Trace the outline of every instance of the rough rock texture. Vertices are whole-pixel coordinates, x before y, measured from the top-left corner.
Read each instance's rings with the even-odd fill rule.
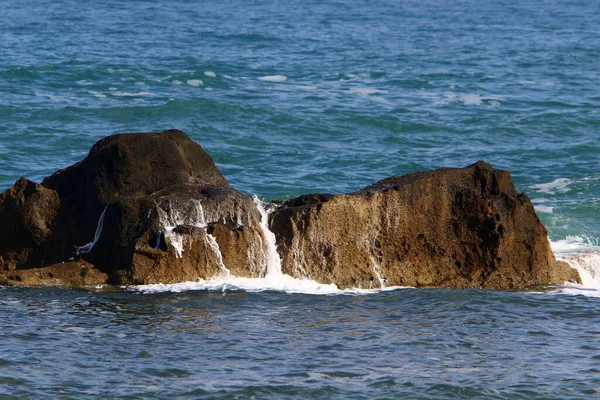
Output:
[[[8,271],[47,267],[43,269],[2,275],[3,282],[11,284],[36,284],[46,279],[47,283],[96,284],[101,281],[120,284],[180,282],[230,273],[240,276],[258,276],[266,269],[263,247],[264,237],[259,226],[261,215],[251,199],[231,188],[208,154],[182,131],[170,130],[159,133],[120,134],[104,138],[94,145],[85,159],[48,177],[39,185],[22,178],[10,189],[0,195],[0,219],[2,226],[0,237],[0,270]],[[101,274],[92,274],[88,280],[70,279],[66,271],[79,269],[77,262],[90,262]]]
[[[107,283],[108,276],[90,264],[83,261],[77,262],[69,262],[56,264],[42,268],[35,268],[12,271],[0,271],[0,285],[21,286],[54,285],[64,285],[77,287],[81,286],[100,285]]]
[[[51,236],[60,204],[59,198],[56,192],[21,177],[12,188],[0,194],[0,270],[13,270],[25,267],[40,267],[46,264],[46,251],[49,244],[47,239]]]
[[[182,184],[191,184],[199,187],[210,186],[229,186],[209,155],[183,132],[176,130],[169,130],[159,133],[144,133],[112,135],[100,140],[91,149],[87,157],[79,163],[57,172],[43,180],[42,185],[57,192],[61,202],[61,207],[54,232],[54,241],[61,245],[52,247],[53,252],[46,257],[49,262],[60,262],[71,257],[73,247],[82,245],[81,240],[87,238],[92,239],[100,216],[105,207],[118,200],[130,198],[142,198],[171,185]]]
[[[266,267],[266,258],[262,249],[264,238],[259,228],[260,214],[251,199],[229,187],[201,187],[190,185],[173,185],[145,198],[120,200],[110,205],[106,210],[103,229],[98,241],[88,257],[104,271],[111,271],[111,282],[121,284],[173,283],[208,278],[223,274],[248,277],[258,277]]]
[[[537,285],[560,284],[566,281],[578,281],[578,274],[564,263],[557,263],[550,249],[546,231],[526,194],[518,194],[507,171],[495,170],[488,164],[479,162],[466,168],[451,169],[447,168],[397,177],[391,177],[349,195],[308,195],[287,201],[272,215],[271,226],[277,237],[278,248],[282,255],[284,272],[299,277],[307,277],[323,283],[335,283],[341,287],[379,287],[383,285],[430,287],[514,289]]]
[[[181,131],[171,130],[158,133],[120,134],[101,139],[81,162],[50,175],[40,185],[22,178],[0,196],[0,284],[21,285],[54,284],[79,285],[172,283],[230,275],[258,278],[274,267],[267,243],[267,216],[249,197],[231,188],[208,154]],[[345,195],[312,194],[287,201],[271,215],[270,225],[275,234],[284,272],[294,276],[345,287],[375,287],[397,285],[437,287],[514,289],[535,285],[557,284],[578,279],[576,272],[563,263],[556,263],[550,249],[546,232],[526,195],[517,193],[508,172],[495,170],[490,165],[480,162],[464,169],[444,169],[385,179],[358,192]]]

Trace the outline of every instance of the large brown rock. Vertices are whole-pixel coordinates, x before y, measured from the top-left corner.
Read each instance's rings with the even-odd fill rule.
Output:
[[[104,138],[94,145],[85,159],[44,179],[41,185],[22,179],[0,196],[0,220],[2,224],[0,239],[0,270],[11,271],[17,269],[30,271],[0,275],[4,283],[24,285],[42,282],[72,284],[97,284],[101,281],[120,284],[151,283],[169,283],[208,278],[227,272],[239,276],[259,276],[266,268],[263,246],[264,238],[259,225],[261,215],[250,198],[232,189],[218,170],[210,156],[184,133],[175,129],[158,133],[119,134]],[[79,263],[90,263],[99,274],[90,274],[86,281],[79,278],[68,279],[68,270],[79,274]]]
[[[112,135],[102,139],[93,146],[85,159],[44,179],[41,185],[57,192],[61,202],[57,223],[53,231],[53,240],[56,244],[47,255],[48,262],[60,262],[71,257],[75,246],[83,245],[82,240],[92,240],[101,214],[105,207],[118,200],[129,198],[142,198],[171,185],[188,184],[200,186],[229,186],[226,180],[219,171],[209,154],[204,151],[200,145],[192,141],[184,132],[176,130],[168,130],[160,133],[141,133]]]
[[[550,249],[546,230],[538,218],[528,197],[517,192],[507,171],[495,170],[488,164],[480,162],[465,168],[452,169],[448,168],[388,178],[355,193],[344,195],[308,195],[287,201],[272,215],[271,228],[276,235],[284,272],[297,277],[305,277],[324,283],[334,283],[341,287],[379,287],[385,285],[432,287],[515,289],[538,285],[562,284],[566,281],[578,281],[578,274],[564,263],[557,263]]]

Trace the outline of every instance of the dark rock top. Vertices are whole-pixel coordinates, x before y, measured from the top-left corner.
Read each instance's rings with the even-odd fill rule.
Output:
[[[66,261],[73,256],[73,249],[83,244],[81,240],[91,240],[97,227],[99,218],[106,206],[118,200],[129,198],[142,198],[172,185],[185,184],[205,187],[222,186],[229,187],[228,183],[215,165],[209,154],[180,130],[168,130],[160,133],[138,133],[113,135],[102,139],[94,145],[85,159],[44,179],[41,185],[22,179],[12,188],[1,195],[7,200],[0,201],[0,221],[11,221],[11,230],[3,229],[1,234],[0,263],[4,263],[6,268],[39,267],[53,263]]]
[[[143,133],[119,134],[106,137],[95,144],[85,159],[75,165],[59,171],[43,180],[42,185],[58,192],[62,199],[77,204],[83,204],[93,209],[109,204],[117,198],[149,195],[165,187],[176,184],[191,184],[205,186],[228,186],[227,182],[216,166],[209,154],[204,151],[200,145],[192,141],[184,132],[177,130],[169,130],[159,133]]]

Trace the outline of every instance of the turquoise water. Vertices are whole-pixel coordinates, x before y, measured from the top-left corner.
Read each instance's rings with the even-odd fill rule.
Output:
[[[235,0],[223,3],[162,1],[0,1],[0,189],[9,188],[20,175],[36,181],[83,158],[97,140],[111,133],[182,129],[209,151],[231,184],[239,190],[266,198],[286,198],[308,192],[351,192],[387,176],[446,166],[463,166],[481,159],[512,172],[517,188],[530,196],[548,230],[555,252],[589,274],[585,287],[553,289],[543,294],[401,290],[365,295],[311,295],[277,291],[234,290],[224,285],[180,291],[181,287],[116,292],[2,289],[0,364],[0,392],[18,398],[145,397],[242,398],[575,398],[599,395],[597,304],[600,272],[600,7],[596,1],[406,1],[264,2]]]

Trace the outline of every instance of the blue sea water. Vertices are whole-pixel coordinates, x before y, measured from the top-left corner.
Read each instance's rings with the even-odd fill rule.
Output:
[[[444,166],[464,166],[482,159],[511,172],[519,190],[528,193],[547,228],[556,254],[587,274],[583,287],[546,288],[537,293],[518,293],[405,289],[367,294],[299,294],[287,289],[227,286],[144,288],[128,291],[0,288],[0,394],[7,398],[463,398],[591,398],[600,396],[599,302],[600,257],[600,4],[596,1],[358,1],[140,1],[0,1],[0,190],[8,189],[21,175],[36,181],[83,158],[94,142],[111,133],[183,129],[210,153],[232,186],[248,194],[280,199],[311,192],[346,192],[356,190],[385,177]]]

